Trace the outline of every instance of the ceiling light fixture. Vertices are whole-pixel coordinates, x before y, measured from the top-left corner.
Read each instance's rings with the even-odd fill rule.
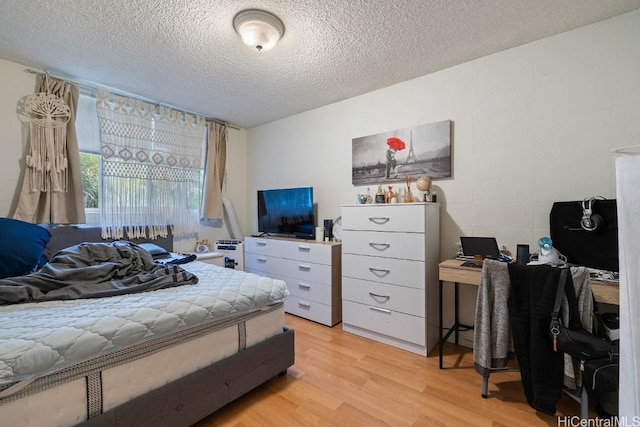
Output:
[[[259,51],[266,51],[272,49],[284,33],[284,26],[281,20],[273,14],[265,11],[254,9],[250,9],[239,12],[234,18],[233,23],[234,28],[241,37],[245,44]]]

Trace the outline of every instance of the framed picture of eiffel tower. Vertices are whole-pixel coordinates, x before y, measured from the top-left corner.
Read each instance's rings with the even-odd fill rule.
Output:
[[[451,177],[451,132],[453,123],[449,120],[367,136],[352,139],[352,185],[357,186],[398,182],[405,182],[406,178],[410,176],[413,180],[423,176],[427,176],[434,180]]]

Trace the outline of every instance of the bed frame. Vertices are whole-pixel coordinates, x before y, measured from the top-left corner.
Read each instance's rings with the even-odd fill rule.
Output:
[[[286,328],[281,333],[224,359],[138,397],[128,402],[83,422],[81,426],[135,426],[146,425],[174,427],[189,426],[204,418],[230,402],[276,376],[286,374],[286,369],[294,364],[294,331]],[[102,241],[100,228],[89,226],[67,226],[49,228],[52,238],[44,253],[49,256],[61,249],[84,241],[95,242]],[[166,238],[151,241],[169,251],[173,250],[173,239],[171,235]],[[150,240],[142,239],[133,239],[137,244]]]
[[[132,400],[109,411],[84,422],[81,426],[127,426],[136,427],[145,425],[157,427],[190,426],[232,401],[279,374],[284,375],[288,367],[294,364],[294,331],[286,328],[282,333],[248,348],[245,350]]]
[[[56,226],[45,225],[43,227],[49,231],[51,235],[51,239],[45,248],[44,254],[49,260],[57,252],[62,249],[84,242],[111,242],[115,239],[102,239],[101,234],[101,227],[84,225]],[[143,238],[133,239],[128,239],[134,243],[143,243],[150,242],[162,247],[170,252],[173,251],[173,237],[170,230],[167,237],[162,237],[152,240]]]

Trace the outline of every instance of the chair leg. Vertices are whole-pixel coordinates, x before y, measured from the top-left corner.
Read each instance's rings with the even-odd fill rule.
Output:
[[[589,397],[585,386],[582,386],[580,402],[580,415],[582,420],[588,420],[589,401]]]
[[[487,373],[487,375],[482,377],[482,398],[488,398],[488,386],[489,376]]]

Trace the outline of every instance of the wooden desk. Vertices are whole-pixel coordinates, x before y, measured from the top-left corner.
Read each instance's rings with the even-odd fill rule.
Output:
[[[475,286],[479,285],[481,274],[481,268],[467,267],[462,267],[463,261],[452,259],[448,259],[439,264],[439,368],[443,369],[442,361],[443,357],[443,343],[455,332],[455,345],[459,343],[458,331],[473,329],[473,326],[460,324],[458,314],[458,284],[462,284]],[[597,302],[615,305],[619,305],[619,287],[617,283],[607,282],[595,279],[591,279],[591,285],[594,296]],[[443,337],[443,282],[454,282],[454,324],[447,333]]]

